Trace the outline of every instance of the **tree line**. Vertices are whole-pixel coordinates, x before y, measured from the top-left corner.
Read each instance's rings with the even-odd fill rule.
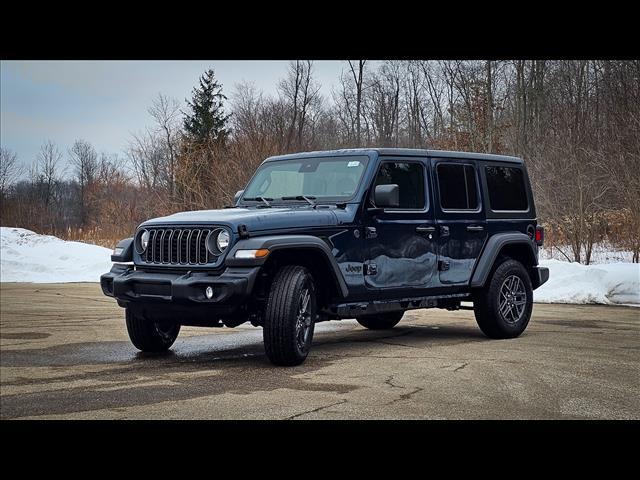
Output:
[[[589,264],[594,244],[603,240],[633,252],[635,262],[640,261],[640,61],[585,60],[395,61],[373,62],[347,60],[329,95],[322,95],[312,61],[293,61],[277,86],[277,94],[267,95],[249,82],[239,83],[227,96],[212,69],[204,72],[185,104],[159,93],[148,109],[150,125],[129,139],[127,150],[121,156],[98,154],[89,142],[79,139],[65,153],[50,140],[44,143],[26,178],[19,181],[16,154],[3,148],[0,156],[1,220],[3,225],[21,226],[41,232],[111,244],[117,238],[130,235],[138,224],[146,218],[189,209],[220,208],[231,203],[234,193],[244,186],[259,163],[270,155],[302,151],[362,147],[404,147],[470,151],[517,155],[525,159],[533,185],[539,219],[547,228],[548,240],[570,259]],[[62,162],[66,155],[72,176],[63,177]]]

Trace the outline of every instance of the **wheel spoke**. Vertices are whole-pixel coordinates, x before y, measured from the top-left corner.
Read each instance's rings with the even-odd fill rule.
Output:
[[[518,278],[514,276],[511,277],[510,290],[511,294],[513,295],[516,291],[517,286]]]
[[[310,298],[310,294],[309,290],[305,290],[302,295],[302,301],[301,312],[306,312],[308,307]]]
[[[296,323],[296,340],[300,349],[304,348],[308,339],[312,322],[312,318],[310,306],[311,294],[310,290],[307,288],[301,292],[300,303]]]
[[[510,309],[510,306],[508,302],[504,302],[500,308],[500,313],[504,316],[506,317],[507,313]]]

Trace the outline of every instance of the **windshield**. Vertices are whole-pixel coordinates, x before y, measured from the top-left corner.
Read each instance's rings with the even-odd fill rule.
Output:
[[[345,201],[349,199],[355,194],[365,169],[368,162],[368,156],[340,156],[338,157],[328,157],[306,158],[269,162],[262,165],[257,172],[243,194],[243,200],[259,201],[300,200],[305,201],[304,197],[319,201]]]

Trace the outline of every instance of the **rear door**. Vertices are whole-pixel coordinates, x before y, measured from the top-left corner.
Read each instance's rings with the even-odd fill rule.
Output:
[[[436,270],[437,254],[436,248],[434,211],[429,199],[428,162],[426,158],[400,158],[384,158],[380,164],[370,191],[370,200],[373,204],[373,194],[376,185],[398,184],[400,192],[400,206],[396,208],[387,208],[381,212],[368,215],[365,231],[368,258],[365,269],[365,281],[367,288],[375,290],[409,290],[431,288],[433,279],[437,280]]]
[[[485,212],[480,193],[479,171],[476,162],[447,158],[432,158],[432,165],[435,193],[434,197],[436,221],[438,229],[438,266],[440,282],[444,284],[465,284],[469,282],[475,263],[487,238],[487,225]]]

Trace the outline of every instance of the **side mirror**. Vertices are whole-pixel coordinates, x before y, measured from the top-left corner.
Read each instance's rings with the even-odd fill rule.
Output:
[[[244,190],[238,190],[234,196],[234,204],[237,204],[238,201],[244,192]]]
[[[399,207],[400,204],[399,199],[399,186],[396,184],[390,184],[386,185],[379,185],[375,187],[374,198],[375,203],[377,208],[390,208]]]

